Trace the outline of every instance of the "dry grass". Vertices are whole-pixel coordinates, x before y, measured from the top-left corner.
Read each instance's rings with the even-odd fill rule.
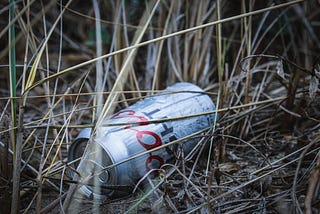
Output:
[[[89,127],[98,128],[104,118],[146,96],[176,82],[184,81],[193,82],[206,90],[216,104],[219,117],[215,128],[197,137],[201,145],[193,157],[188,158],[186,154],[163,166],[159,177],[152,179],[148,178],[148,185],[125,198],[97,202],[83,198],[76,211],[80,213],[121,213],[125,212],[152,213],[319,213],[320,201],[320,112],[319,81],[320,77],[319,56],[319,3],[315,1],[269,1],[241,0],[232,3],[227,1],[171,1],[167,0],[137,1],[24,1],[17,1],[13,8],[7,3],[0,3],[0,72],[0,199],[3,213],[15,213],[19,210],[24,213],[61,213],[71,200],[72,180],[68,173],[70,169],[66,159],[68,146],[82,128]],[[10,8],[14,13],[9,17]]]

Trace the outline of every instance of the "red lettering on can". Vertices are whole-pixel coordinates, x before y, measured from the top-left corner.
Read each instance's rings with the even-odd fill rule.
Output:
[[[128,124],[125,128],[136,132],[136,138],[140,145],[148,151],[158,147],[162,145],[162,141],[160,137],[157,133],[150,131],[145,130],[141,131],[137,130],[138,129],[133,128],[132,124]],[[145,122],[149,120],[147,118],[143,116],[135,115],[135,111],[131,110],[124,110],[114,114],[111,118],[111,119],[115,119],[126,118],[130,119],[130,122]],[[148,172],[151,168],[149,166],[152,161],[158,161],[159,165],[159,167],[163,165],[165,163],[164,162],[163,158],[157,155],[152,155],[150,152],[150,156],[146,159],[146,168]],[[142,140],[144,136],[146,137],[151,136],[155,142],[151,144],[148,144]],[[149,125],[147,124],[141,124],[144,125]],[[149,135],[147,136],[144,135]]]
[[[135,115],[135,111],[131,110],[123,110],[125,111],[121,111],[113,115],[111,118],[111,119],[128,118],[133,120],[131,121],[129,122],[145,122],[149,120],[143,116],[141,116]],[[133,125],[129,124],[125,126],[125,130],[126,129],[132,126]],[[144,125],[148,125],[146,124],[141,124]]]
[[[156,133],[149,131],[138,131],[136,135],[138,141],[146,150],[150,150],[157,147],[162,145],[162,143],[161,139]],[[153,137],[155,141],[153,144],[148,144],[144,143],[142,139],[143,137],[143,135],[149,135]]]
[[[112,115],[111,119],[118,118],[124,118],[128,116],[129,115],[134,115],[135,113],[135,111],[131,110],[122,110],[124,111],[119,111],[119,112],[113,115]]]
[[[159,162],[159,167],[163,165],[164,163],[164,162],[163,158],[157,155],[151,155],[147,158],[146,163],[146,168],[148,172],[151,168],[150,169],[149,165],[153,160],[155,160]]]

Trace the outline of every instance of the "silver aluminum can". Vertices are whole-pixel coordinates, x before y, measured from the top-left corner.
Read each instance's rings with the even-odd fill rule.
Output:
[[[215,110],[215,106],[211,99],[208,95],[204,94],[202,89],[191,83],[181,82],[166,88],[166,90],[155,95],[144,99],[120,111],[104,121],[104,126],[100,127],[98,131],[103,134],[99,139],[95,138],[95,142],[86,150],[84,156],[82,156],[91,134],[91,128],[83,129],[69,148],[69,161],[74,161],[81,158],[80,166],[75,162],[71,165],[78,170],[82,178],[94,173],[100,171],[98,179],[92,179],[91,185],[85,185],[80,188],[88,197],[102,199],[120,197],[128,194],[125,190],[129,190],[133,186],[145,175],[152,169],[158,169],[162,165],[174,157],[175,146],[172,146],[148,153],[105,170],[104,169],[111,165],[116,164],[138,154],[151,150],[167,143],[187,136],[194,133],[213,126],[213,122],[216,114],[212,113],[194,117],[189,117],[185,119],[174,120],[174,118],[207,112]],[[191,151],[198,141],[197,139],[189,139],[181,144],[186,154]],[[171,119],[160,123],[147,123],[149,120],[166,119]],[[133,124],[137,122],[147,122],[141,125]],[[114,124],[122,124],[117,126]]]

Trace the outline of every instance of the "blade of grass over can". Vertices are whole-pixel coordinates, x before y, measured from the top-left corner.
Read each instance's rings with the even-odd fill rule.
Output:
[[[94,142],[90,143],[87,149],[85,149],[89,141],[92,130],[88,128],[82,130],[69,148],[69,160],[72,166],[77,170],[80,175],[80,183],[86,183],[79,188],[85,195],[91,198],[103,199],[110,198],[116,198],[127,195],[139,180],[149,172],[153,175],[165,163],[173,159],[178,146],[175,144],[167,146],[158,150],[155,149],[169,143],[213,126],[214,120],[217,115],[213,114],[199,115],[199,114],[215,110],[215,105],[209,96],[204,93],[202,89],[192,83],[182,82],[166,88],[166,90],[155,95],[144,99],[118,112],[104,121],[104,125],[98,128],[100,138],[95,138]],[[181,141],[182,149],[187,154],[192,150],[198,141],[197,137]],[[163,121],[154,123],[148,122],[158,119]],[[186,118],[177,120],[174,118],[185,117]],[[194,114],[198,115],[194,117],[187,117]],[[111,168],[107,167],[112,165],[117,165]],[[129,158],[137,156],[134,160]],[[92,176],[92,179],[84,179]],[[129,161],[123,161],[129,159]]]

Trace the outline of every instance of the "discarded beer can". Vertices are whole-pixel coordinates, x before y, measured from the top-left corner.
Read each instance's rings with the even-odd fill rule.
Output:
[[[202,89],[192,83],[182,82],[166,88],[166,90],[153,96],[141,100],[131,106],[120,111],[104,121],[104,126],[98,128],[102,136],[94,141],[90,147],[85,150],[91,134],[91,129],[87,128],[82,130],[70,147],[68,155],[69,161],[74,161],[81,158],[80,166],[75,162],[71,165],[80,173],[81,179],[100,171],[97,175],[98,179],[92,179],[90,184],[81,186],[82,192],[89,197],[101,199],[110,198],[117,198],[128,194],[127,190],[134,185],[151,170],[156,169],[174,157],[175,146],[166,147],[156,151],[146,152],[173,141],[213,126],[214,119],[216,115],[215,113],[201,115],[201,113],[209,112],[215,110],[215,106],[209,96],[204,93]],[[199,140],[191,138],[182,143],[182,147],[185,154],[191,151]],[[125,162],[123,161],[129,158],[141,153],[145,151],[145,154]],[[169,119],[159,123],[148,123],[149,120]],[[174,118],[191,115],[198,114],[198,116],[188,117],[184,119],[175,120]],[[141,121],[141,125],[136,123]],[[107,168],[112,165],[117,166]],[[116,165],[120,162],[124,163]],[[122,124],[118,126],[115,124]]]

